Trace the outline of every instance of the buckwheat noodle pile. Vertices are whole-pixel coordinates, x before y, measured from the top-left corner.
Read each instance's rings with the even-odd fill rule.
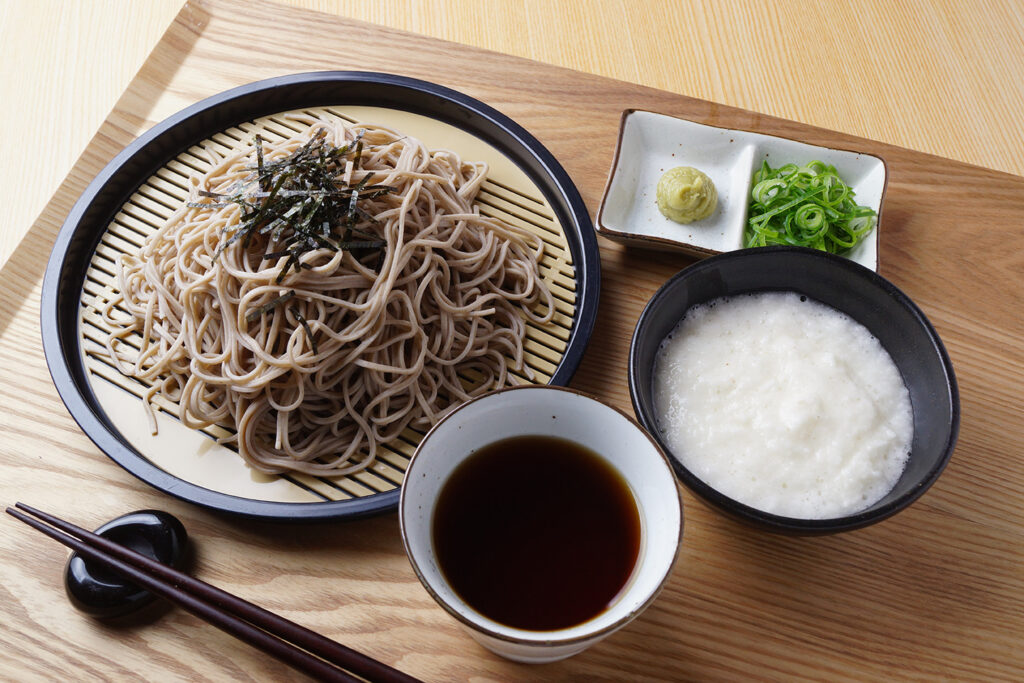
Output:
[[[113,331],[106,350],[121,372],[152,383],[145,400],[154,434],[157,425],[151,401],[157,393],[178,404],[181,423],[196,429],[218,424],[238,431],[228,438],[251,466],[265,473],[300,472],[324,476],[351,474],[371,465],[379,446],[396,438],[405,428],[428,429],[452,405],[514,381],[509,366],[531,376],[523,361],[524,318],[542,324],[554,316],[553,300],[538,271],[544,243],[536,235],[480,214],[472,203],[485,178],[486,164],[463,161],[451,151],[429,151],[421,141],[381,127],[297,114],[288,118],[307,129],[280,143],[258,142],[260,148],[213,160],[208,174],[191,178],[190,199],[133,255],[122,257],[118,274],[119,293],[102,312]],[[262,184],[263,166],[321,145],[340,151],[331,169],[338,187],[361,195],[348,226],[321,226],[331,237],[303,250],[287,247],[291,229],[270,223],[239,240],[247,204],[225,199],[255,185],[252,202],[266,201],[275,188]],[[288,196],[286,182],[276,196]]]

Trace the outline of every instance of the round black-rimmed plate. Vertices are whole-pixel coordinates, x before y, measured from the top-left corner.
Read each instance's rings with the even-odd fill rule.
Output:
[[[399,501],[400,476],[370,474],[344,490],[331,482],[294,481],[297,491],[308,498],[308,502],[284,502],[226,492],[168,471],[139,447],[140,439],[126,434],[125,422],[98,397],[84,344],[84,294],[93,284],[94,259],[106,248],[99,242],[134,197],[142,197],[135,208],[145,212],[150,201],[139,190],[189,148],[235,127],[284,112],[317,108],[338,108],[341,114],[366,108],[417,117],[466,134],[503,157],[514,174],[520,174],[537,197],[519,190],[514,183],[497,183],[488,211],[530,211],[523,221],[556,226],[564,255],[558,258],[559,267],[568,272],[573,295],[557,357],[540,379],[554,385],[567,385],[578,366],[595,322],[600,286],[600,264],[595,234],[586,208],[574,184],[553,156],[525,129],[490,106],[449,88],[397,75],[363,72],[320,72],[279,77],[242,86],[202,101],[159,123],[123,150],[98,174],[73,207],[55,242],[44,278],[41,305],[41,328],[45,355],[55,386],[73,418],[104,453],[136,477],[171,495],[208,508],[252,518],[287,521],[355,518],[393,510]]]

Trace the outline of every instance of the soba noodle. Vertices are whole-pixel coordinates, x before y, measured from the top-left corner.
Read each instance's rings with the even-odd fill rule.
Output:
[[[114,330],[106,350],[123,373],[152,383],[146,401],[154,433],[157,426],[150,401],[157,392],[178,405],[180,422],[196,430],[216,424],[237,430],[228,439],[251,466],[267,474],[294,471],[328,476],[352,473],[370,465],[379,449],[409,427],[423,431],[437,421],[450,406],[514,381],[509,365],[529,376],[523,361],[524,318],[543,324],[554,315],[553,300],[538,271],[544,243],[534,234],[480,214],[473,201],[485,179],[486,164],[461,161],[452,151],[429,151],[421,141],[381,127],[303,115],[290,117],[307,129],[279,143],[263,142],[267,162],[290,155],[323,130],[329,143],[339,148],[361,136],[363,147],[360,161],[343,169],[344,182],[354,184],[369,172],[373,183],[395,187],[394,193],[360,201],[363,210],[377,220],[360,223],[359,230],[387,243],[381,257],[359,259],[352,250],[319,248],[305,252],[281,282],[277,281],[286,257],[274,255],[276,242],[269,236],[226,244],[240,223],[239,205],[216,202],[200,191],[228,194],[254,178],[255,157],[248,151],[213,160],[212,170],[191,180],[191,203],[178,209],[135,255],[122,257],[118,274],[119,293],[102,314]],[[126,342],[132,338],[142,345],[137,351]],[[115,310],[118,305],[130,312],[130,318]]]

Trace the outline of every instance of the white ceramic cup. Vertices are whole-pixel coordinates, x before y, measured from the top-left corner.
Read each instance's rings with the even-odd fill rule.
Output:
[[[632,621],[656,598],[674,565],[682,535],[682,506],[673,470],[659,446],[634,420],[622,412],[575,390],[544,386],[524,386],[493,392],[460,406],[441,421],[424,437],[409,465],[402,489],[399,513],[403,541],[415,572],[437,602],[466,627],[471,636],[491,651],[512,660],[535,663],[555,661],[577,654]],[[615,468],[627,482],[636,501],[641,523],[640,551],[631,576],[609,609],[578,625],[551,631],[531,631],[507,626],[486,617],[465,603],[446,581],[438,565],[434,549],[432,528],[435,504],[442,489],[456,467],[480,448],[500,440],[523,435],[553,436],[571,440],[592,450]]]

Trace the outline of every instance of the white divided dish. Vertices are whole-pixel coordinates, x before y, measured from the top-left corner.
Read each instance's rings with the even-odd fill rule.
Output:
[[[878,269],[878,235],[882,204],[887,181],[887,171],[883,159],[868,154],[830,148],[764,134],[712,126],[648,111],[626,110],[623,114],[617,148],[596,221],[597,232],[611,239],[656,249],[673,249],[699,256],[707,256],[743,248],[752,177],[765,159],[774,168],[790,163],[802,164],[815,160],[834,166],[842,179],[854,190],[856,203],[872,208],[878,215],[878,225],[866,238],[845,256],[873,270]],[[693,166],[708,175],[718,191],[718,206],[710,217],[688,224],[677,223],[663,216],[656,204],[654,191],[663,172],[678,166]]]

